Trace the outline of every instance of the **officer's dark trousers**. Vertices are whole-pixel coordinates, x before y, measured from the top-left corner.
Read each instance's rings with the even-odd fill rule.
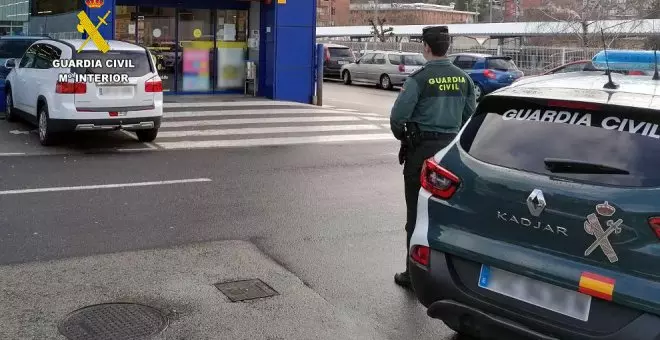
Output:
[[[405,229],[407,234],[407,248],[408,252],[410,248],[410,241],[415,228],[417,213],[417,207],[419,191],[421,187],[421,182],[420,177],[423,164],[425,160],[433,156],[452,141],[454,135],[448,135],[444,138],[435,140],[425,140],[413,150],[408,150],[406,157],[406,161],[404,165],[404,188],[407,213]],[[408,255],[406,258],[406,270],[408,270]]]

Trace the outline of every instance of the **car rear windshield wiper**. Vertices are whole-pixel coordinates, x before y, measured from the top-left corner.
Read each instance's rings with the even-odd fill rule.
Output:
[[[549,158],[545,158],[544,162],[547,170],[554,173],[566,173],[589,174],[618,174],[627,175],[631,173],[627,170],[603,164],[585,162],[567,159]]]

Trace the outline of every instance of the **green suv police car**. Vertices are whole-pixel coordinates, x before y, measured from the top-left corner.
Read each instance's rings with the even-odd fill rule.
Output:
[[[629,76],[612,73],[612,84],[602,71],[543,76],[520,82],[485,97],[453,143],[425,162],[419,199],[418,217],[410,249],[410,269],[414,291],[430,317],[440,319],[457,332],[485,339],[610,339],[633,340],[660,339],[660,82],[648,76]]]

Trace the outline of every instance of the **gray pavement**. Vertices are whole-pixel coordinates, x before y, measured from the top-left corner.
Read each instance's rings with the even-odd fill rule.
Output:
[[[25,152],[22,157],[0,157],[0,288],[6,298],[0,298],[0,326],[0,339],[49,339],[55,336],[53,326],[66,313],[88,304],[117,301],[137,301],[164,309],[184,311],[166,334],[168,339],[299,339],[322,338],[345,339],[451,339],[454,335],[439,321],[429,319],[413,295],[393,284],[393,274],[404,267],[404,206],[401,168],[396,161],[397,143],[394,139],[315,141],[305,139],[273,141],[274,135],[219,135],[189,138],[203,129],[166,128],[168,132],[189,131],[164,142],[222,141],[226,146],[175,149],[146,144],[146,152],[120,152],[119,148],[134,149],[137,143],[130,135],[76,136],[72,142],[55,149],[38,147],[35,134],[10,134],[14,127],[0,120],[0,151]],[[226,102],[213,109],[173,110],[170,122],[212,121],[219,126],[233,119],[348,117],[347,125],[374,125],[377,129],[358,134],[389,134],[382,121],[368,120],[382,115],[334,109],[324,112],[277,111],[277,107],[264,114],[241,103],[229,115]],[[212,285],[214,281],[259,277],[282,293],[279,297],[245,303],[229,303]],[[229,128],[244,128],[284,126],[288,123],[265,123],[243,126],[241,121]],[[181,117],[180,112],[203,112],[200,117]],[[288,126],[319,126],[315,123],[297,122]],[[344,136],[348,133],[318,132],[315,134]],[[298,138],[309,135],[290,133],[287,137]],[[227,147],[227,140],[241,141]]]
[[[66,339],[58,335],[57,325],[68,313],[86,306],[103,303],[125,302],[144,304],[158,309],[169,317],[169,325],[157,339],[383,339],[367,315],[348,316],[304,284],[295,276],[264,255],[250,243],[239,241],[224,241],[166,249],[120,253],[47,262],[0,267],[0,280],[3,292],[0,335],[1,339]],[[242,302],[232,302],[215,287],[216,283],[257,278],[261,280],[278,292],[276,296]]]

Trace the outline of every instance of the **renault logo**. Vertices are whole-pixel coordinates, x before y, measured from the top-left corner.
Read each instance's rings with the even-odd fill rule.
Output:
[[[541,216],[540,215],[546,206],[546,202],[543,194],[541,190],[535,188],[528,197],[526,201],[530,214],[535,217]]]

